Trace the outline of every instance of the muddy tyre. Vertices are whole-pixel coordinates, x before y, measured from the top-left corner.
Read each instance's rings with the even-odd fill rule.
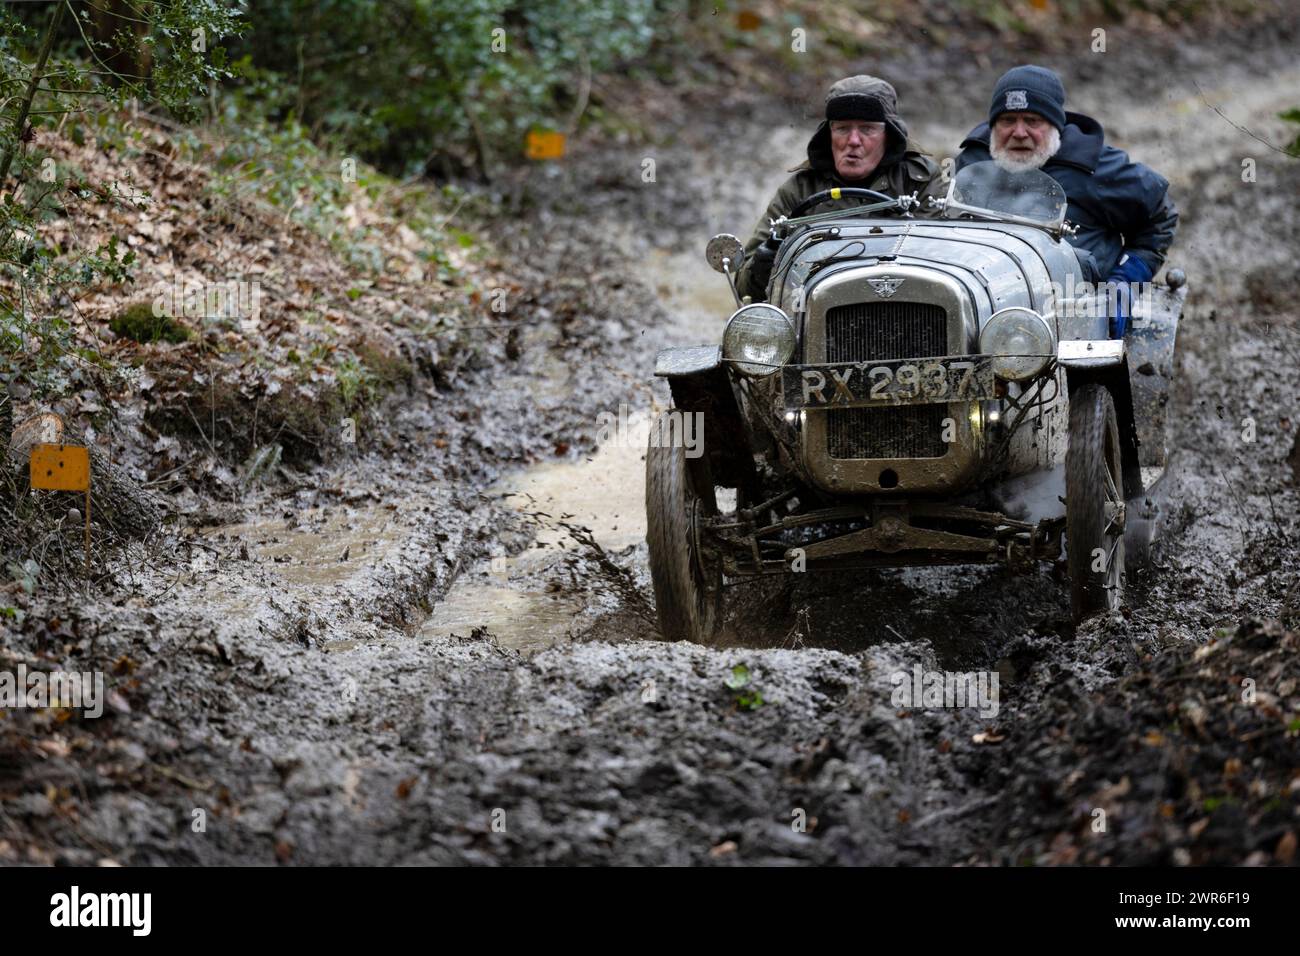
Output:
[[[1109,391],[1099,384],[1086,384],[1070,396],[1069,442],[1066,458],[1066,530],[1067,558],[1074,620],[1078,622],[1099,611],[1117,610],[1122,602],[1125,579],[1125,557],[1124,540],[1125,506],[1123,495],[1121,451],[1115,406]]]
[[[716,499],[706,458],[687,459],[683,447],[655,447],[654,435],[667,433],[656,423],[646,455],[646,489],[647,539],[658,621],[662,635],[669,640],[688,640],[705,644],[712,642],[721,624],[722,573],[717,560],[699,551],[697,530],[699,520],[717,514]]]

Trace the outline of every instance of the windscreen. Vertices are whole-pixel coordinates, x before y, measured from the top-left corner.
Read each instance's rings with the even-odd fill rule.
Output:
[[[1031,220],[1045,226],[1054,226],[1062,221],[1068,201],[1063,189],[1053,178],[1037,169],[1020,172],[1009,172],[991,160],[967,166],[958,173],[953,184],[950,199],[960,206],[996,214],[1007,214]],[[949,214],[955,216],[966,210],[950,208]]]

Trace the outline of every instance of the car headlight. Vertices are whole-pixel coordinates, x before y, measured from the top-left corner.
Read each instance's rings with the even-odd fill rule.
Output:
[[[722,352],[724,359],[736,363],[735,367],[742,373],[751,376],[765,376],[774,372],[793,356],[796,345],[795,323],[779,308],[767,303],[756,303],[740,308],[730,317],[723,335]]]
[[[1056,335],[1043,317],[1032,310],[1020,307],[1011,307],[995,313],[981,331],[979,341],[981,353],[993,357],[994,374],[1000,378],[1012,381],[1025,381],[1040,373],[1056,354],[1057,344]]]

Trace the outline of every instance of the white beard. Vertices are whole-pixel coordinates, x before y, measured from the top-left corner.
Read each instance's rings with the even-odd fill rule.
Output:
[[[992,158],[1001,169],[1013,173],[1020,173],[1039,168],[1060,149],[1060,132],[1053,126],[1050,127],[1043,143],[1029,158],[1023,159],[1010,155],[1004,147],[997,145],[995,138],[991,137],[990,150]]]

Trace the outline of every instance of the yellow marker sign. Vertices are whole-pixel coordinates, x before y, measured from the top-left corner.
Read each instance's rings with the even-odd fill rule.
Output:
[[[526,149],[527,158],[536,160],[557,159],[562,158],[565,152],[566,140],[565,134],[553,131],[530,131],[527,138]]]
[[[841,190],[837,187],[833,187],[830,191],[831,198],[838,201],[841,197]]]
[[[71,491],[81,491],[85,493],[85,573],[89,578],[90,572],[91,538],[91,525],[90,462],[88,448],[58,444],[38,444],[33,446],[30,455],[30,486],[34,489]]]
[[[63,445],[38,444],[32,448],[30,459],[30,486],[37,489],[72,491],[88,491],[90,470],[88,449],[84,447]]]

